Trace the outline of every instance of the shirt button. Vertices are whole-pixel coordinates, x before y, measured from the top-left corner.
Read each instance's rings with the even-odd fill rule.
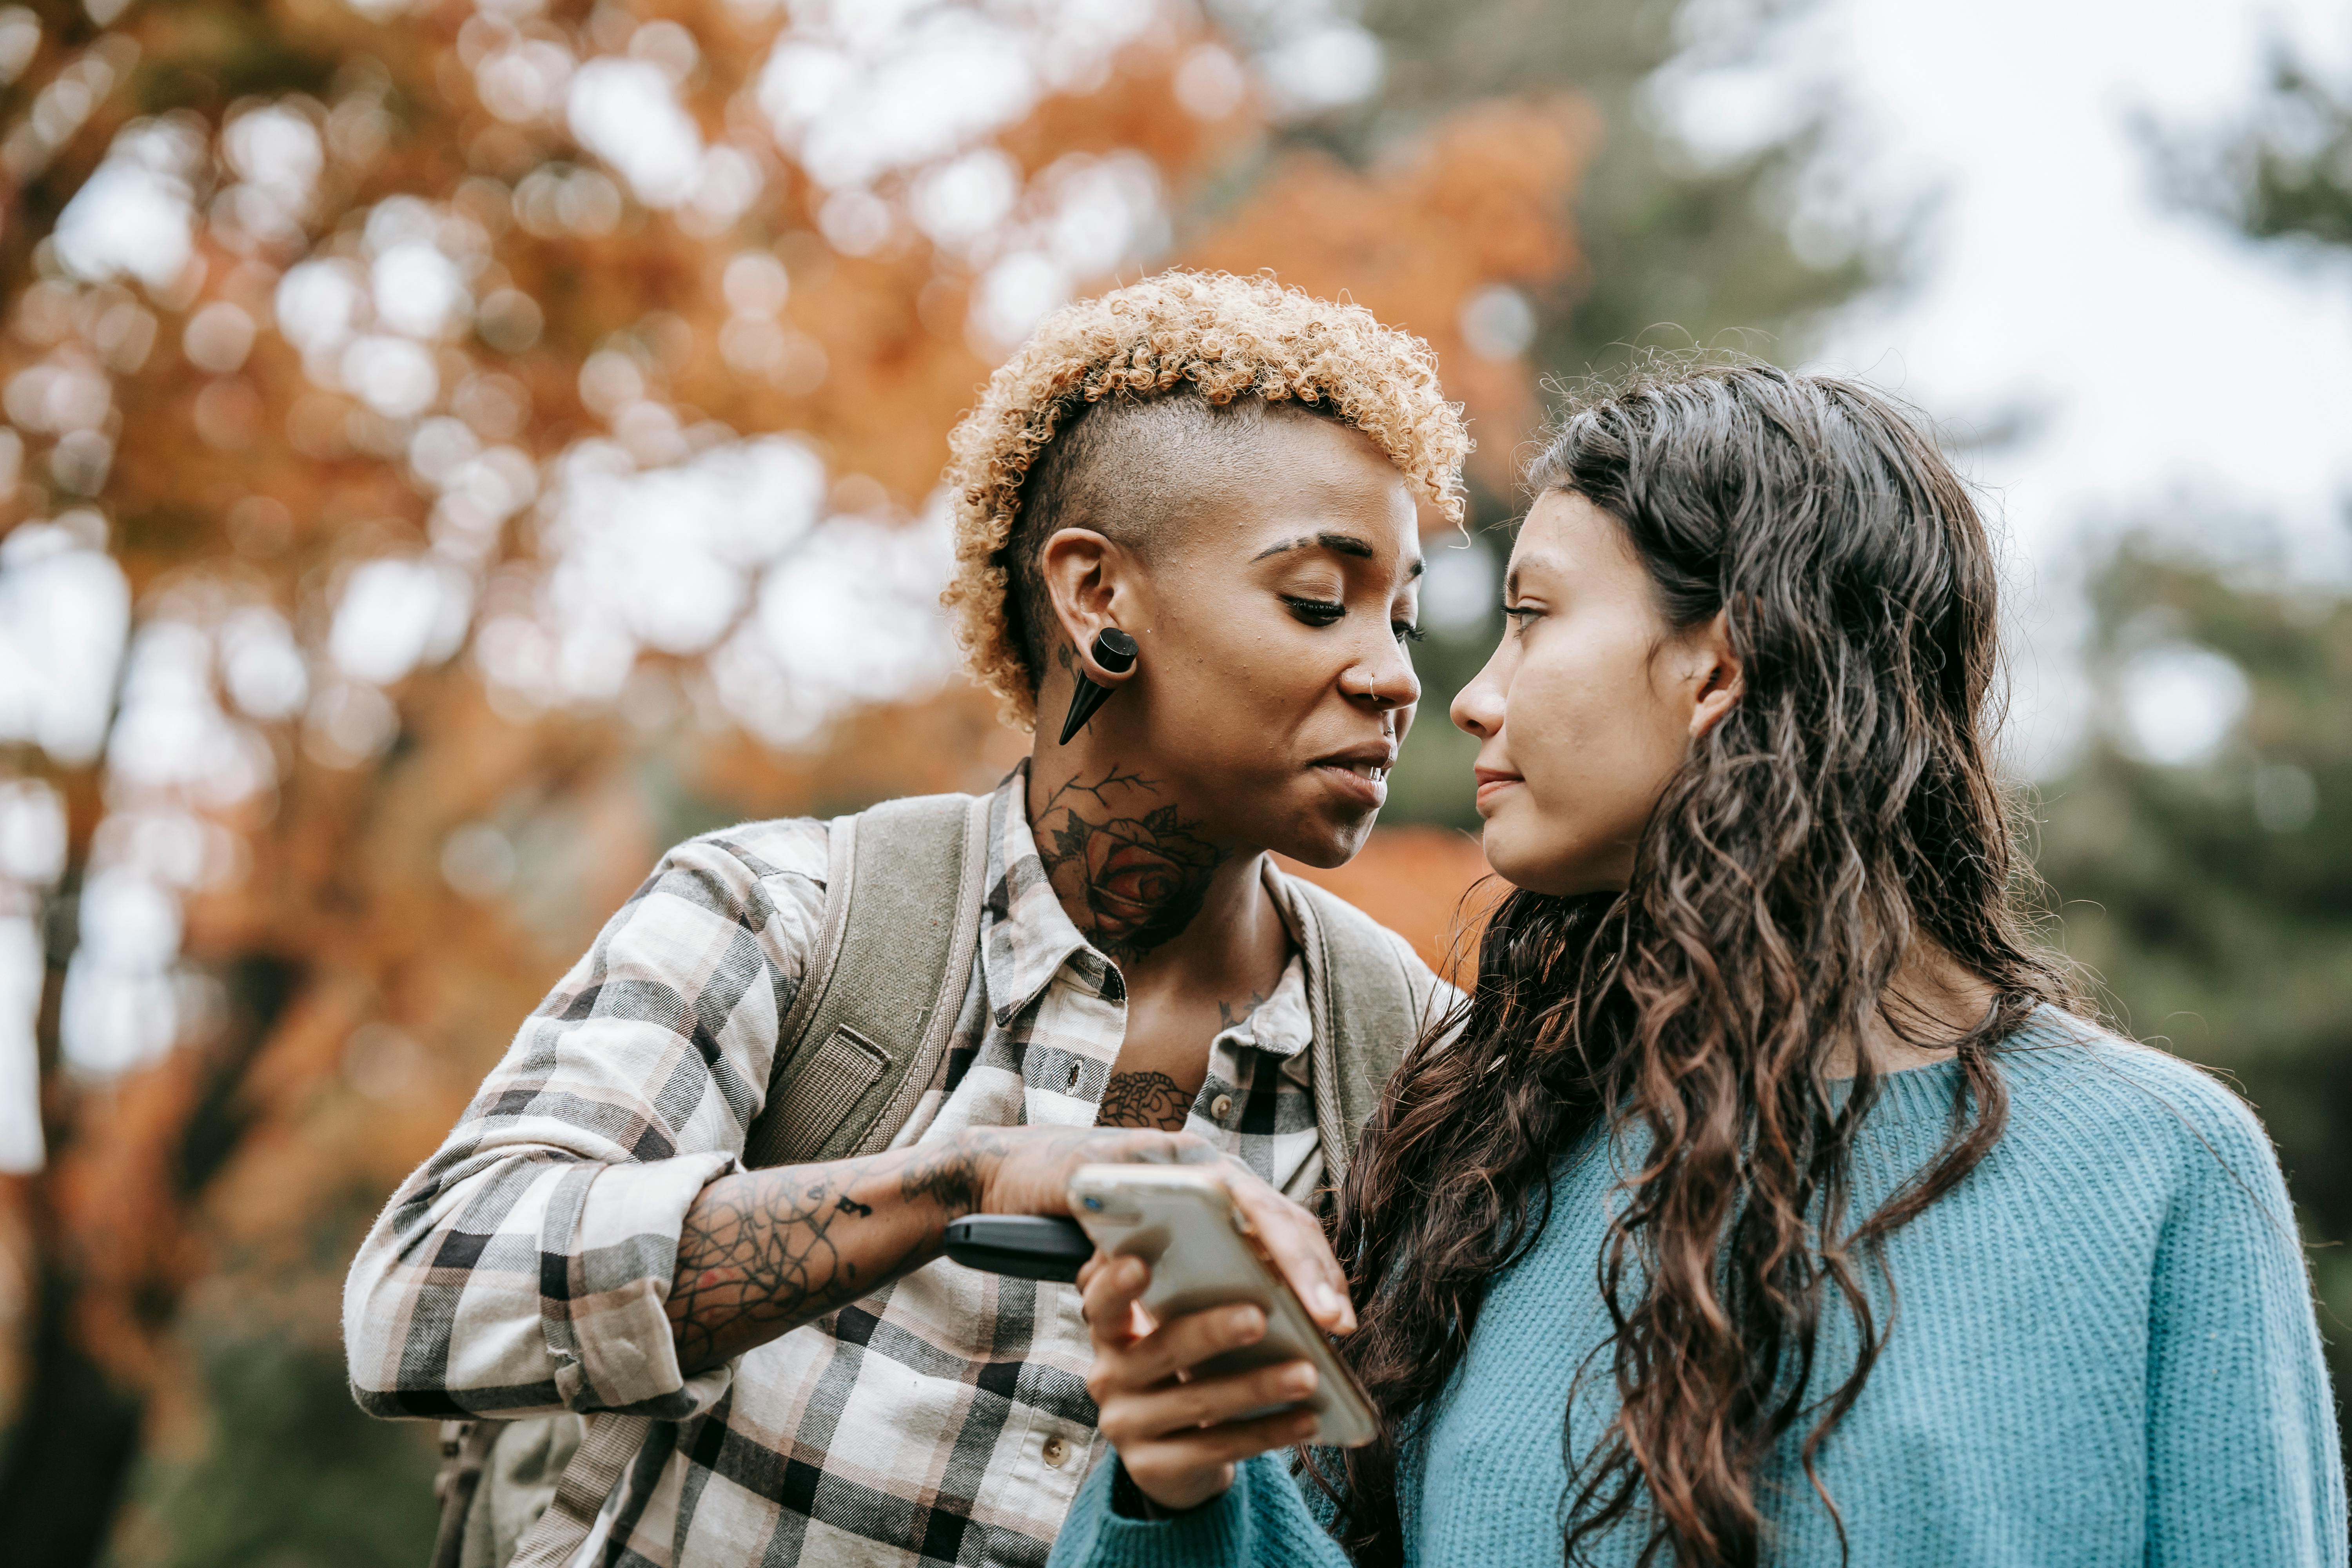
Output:
[[[1233,1098],[1228,1094],[1219,1094],[1213,1101],[1211,1107],[1212,1119],[1222,1124],[1229,1116],[1233,1110]]]
[[[1046,1437],[1043,1446],[1042,1456],[1047,1467],[1058,1469],[1063,1466],[1068,1457],[1069,1446],[1060,1435],[1053,1435]]]

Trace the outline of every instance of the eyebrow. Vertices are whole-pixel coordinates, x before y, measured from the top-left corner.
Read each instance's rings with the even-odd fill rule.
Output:
[[[1559,574],[1566,574],[1565,566],[1555,557],[1539,550],[1522,559],[1513,561],[1507,568],[1504,581],[1504,595],[1507,600],[1516,598],[1519,594],[1524,573],[1528,566],[1543,566]]]
[[[1319,547],[1339,555],[1366,560],[1376,559],[1378,552],[1370,542],[1360,537],[1334,531],[1326,531],[1277,542],[1253,557],[1253,563],[1298,548]],[[1406,572],[1408,579],[1419,577],[1425,569],[1426,562],[1416,556]]]

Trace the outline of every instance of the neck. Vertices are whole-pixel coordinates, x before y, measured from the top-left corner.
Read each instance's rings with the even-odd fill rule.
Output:
[[[1211,959],[1222,934],[1238,938],[1255,923],[1263,852],[1221,845],[1202,835],[1204,825],[1147,765],[1131,765],[1088,743],[1050,748],[1041,742],[1030,763],[1026,801],[1032,830],[1046,874],[1072,923],[1097,949],[1129,971],[1139,963],[1181,962],[1188,954]]]
[[[1969,1034],[1983,1022],[1996,997],[1994,988],[1963,965],[1932,938],[1916,934],[1876,1012],[1871,1017],[1863,1044],[1878,1072],[1899,1071],[1948,1059],[1956,1053],[1950,1042]],[[1851,1077],[1856,1069],[1852,1048],[1842,1044],[1830,1059],[1831,1077]]]

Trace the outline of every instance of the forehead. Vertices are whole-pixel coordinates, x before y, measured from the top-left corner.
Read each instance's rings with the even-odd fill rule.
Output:
[[[1250,432],[1251,439],[1205,489],[1200,520],[1213,526],[1192,531],[1196,536],[1242,547],[1255,554],[1286,540],[1311,540],[1338,527],[1374,546],[1379,554],[1418,558],[1418,512],[1405,479],[1376,444],[1360,429],[1328,417],[1294,416],[1265,419]]]
[[[1607,512],[1581,495],[1554,489],[1537,499],[1515,540],[1506,581],[1506,595],[1516,594],[1530,584],[1556,584],[1570,578],[1609,580],[1640,569],[1623,531]]]

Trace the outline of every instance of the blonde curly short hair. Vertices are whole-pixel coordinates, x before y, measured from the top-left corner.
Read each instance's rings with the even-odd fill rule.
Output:
[[[1251,398],[1295,403],[1353,426],[1377,444],[1421,498],[1457,525],[1465,514],[1460,471],[1471,447],[1459,410],[1440,393],[1433,352],[1422,339],[1381,324],[1361,307],[1322,301],[1271,279],[1177,269],[1055,311],[992,376],[980,403],[960,422],[950,440],[957,574],[942,595],[972,675],[1000,696],[1007,720],[1025,729],[1034,726],[1037,679],[1007,604],[1015,563],[1008,558],[1026,479],[1043,450],[1075,416],[1106,399],[1144,401],[1187,390],[1216,406]]]

